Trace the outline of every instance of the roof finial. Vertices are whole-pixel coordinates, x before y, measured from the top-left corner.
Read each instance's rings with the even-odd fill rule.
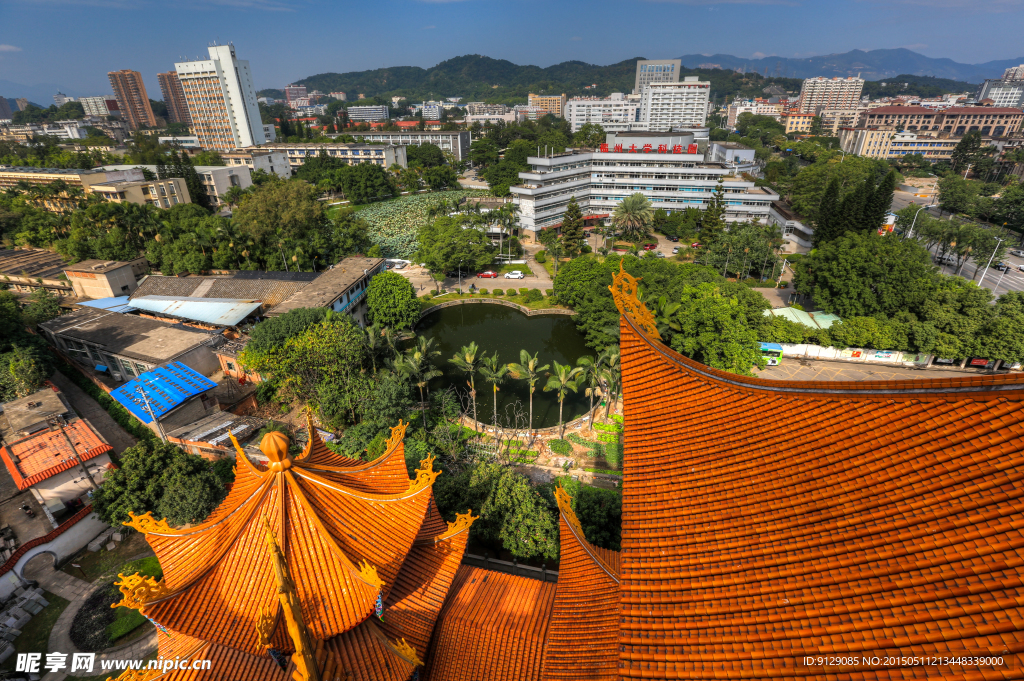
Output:
[[[280,472],[291,467],[292,459],[288,452],[289,444],[289,437],[283,433],[276,431],[272,431],[263,436],[260,445],[261,451],[265,454],[271,462],[270,469],[275,472]]]
[[[612,293],[615,304],[621,315],[626,316],[648,335],[658,340],[661,339],[654,316],[639,299],[638,278],[625,271],[622,261],[620,261],[620,271],[613,275],[613,282],[609,289]]]

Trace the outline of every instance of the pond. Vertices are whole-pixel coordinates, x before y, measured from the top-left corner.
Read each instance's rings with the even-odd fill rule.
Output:
[[[431,391],[453,387],[468,395],[467,376],[448,361],[464,346],[475,341],[483,354],[491,355],[496,352],[503,364],[520,361],[520,350],[525,349],[531,354],[539,353],[540,365],[548,364],[553,371],[553,361],[574,366],[581,356],[596,354],[584,343],[584,338],[568,315],[534,316],[529,317],[513,308],[489,304],[472,304],[448,307],[430,314],[417,325],[416,333],[434,339],[436,349],[441,353],[434,361],[443,375],[431,383]],[[533,398],[533,428],[558,426],[559,408],[556,393],[542,391],[546,381],[545,377],[538,380]],[[524,413],[528,414],[529,387],[525,381],[506,378],[506,383],[500,384],[497,398],[499,416],[504,420],[516,401],[520,401]],[[493,398],[491,387],[478,373],[476,377],[478,421],[492,424]],[[563,419],[567,422],[586,413],[590,403],[582,386],[575,395],[571,391],[565,400]]]

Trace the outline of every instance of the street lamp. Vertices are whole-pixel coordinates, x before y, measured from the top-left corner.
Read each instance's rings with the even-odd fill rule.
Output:
[[[460,260],[459,264],[458,273],[459,281],[458,286],[460,297],[462,293],[461,288],[461,266],[464,260]]]
[[[978,285],[980,287],[983,282],[993,258],[999,247],[1003,239],[996,237],[997,243],[992,253],[981,278]]]
[[[914,218],[910,227],[908,231],[903,238],[905,239],[911,236],[919,214],[922,210],[936,207],[938,206],[933,204],[929,205],[921,206],[915,214]]]

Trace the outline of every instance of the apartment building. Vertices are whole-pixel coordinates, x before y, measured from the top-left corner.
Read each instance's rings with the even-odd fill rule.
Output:
[[[201,181],[211,204],[216,207],[224,205],[223,195],[233,187],[245,189],[252,185],[251,173],[248,167],[244,165],[232,166],[193,166]],[[133,169],[144,168],[156,174],[156,165],[111,165],[100,168],[106,171],[124,171]],[[194,202],[196,197],[190,195],[190,200]],[[167,207],[161,200],[160,207]],[[179,203],[182,195],[178,192]]]
[[[265,143],[266,139],[256,99],[256,93],[248,61],[237,59],[235,48],[232,44],[208,47],[209,60],[176,63],[175,68],[188,106],[191,131],[200,138],[203,148],[221,151],[229,151]]]
[[[102,169],[64,169],[6,166],[0,166],[0,191],[17,186],[22,182],[34,185],[48,185],[61,180],[70,188],[79,188],[85,193],[89,193],[93,185],[111,181],[132,181],[143,180],[143,173],[134,166],[125,165],[118,168]],[[77,207],[78,199],[63,193],[59,195],[46,197],[39,202],[42,207],[52,212],[67,212]]]
[[[75,97],[70,97],[63,93],[59,92],[53,96],[56,107],[62,107],[65,103],[77,101]]]
[[[860,116],[860,114],[867,110],[867,107],[858,107],[847,109],[823,109],[818,114],[821,120],[821,135],[826,136],[838,136],[839,130],[845,127],[855,127]]]
[[[156,74],[158,79],[163,96],[163,100],[167,106],[169,122],[191,125],[191,119],[181,82],[176,71],[170,71]]]
[[[780,116],[780,122],[784,127],[786,134],[792,133],[809,134],[811,129],[815,113],[786,112]]]
[[[742,100],[731,103],[727,108],[727,126],[732,129],[736,128],[737,121],[740,115],[744,113],[749,113],[760,116],[770,116],[779,121],[783,110],[783,104],[779,101],[773,102],[769,100],[758,100]]]
[[[142,77],[139,72],[130,70],[121,70],[108,73],[121,114],[131,130],[136,130],[143,127],[157,127],[156,118],[152,110]]]
[[[477,116],[500,116],[508,113],[508,107],[503,104],[489,104],[481,102],[470,102],[465,105],[466,115]]]
[[[887,106],[867,110],[860,115],[856,127],[892,128],[897,130],[943,132],[956,136],[962,136],[968,132],[979,131],[983,136],[1002,137],[1021,129],[1024,112],[1018,108],[982,106],[951,107],[939,110],[918,106]]]
[[[408,167],[406,147],[399,145],[350,144],[324,143],[274,143],[263,145],[262,150],[275,152],[285,159],[292,172],[302,166],[307,157],[314,157],[323,154],[354,165],[362,163],[372,163],[387,168],[396,165]]]
[[[834,78],[816,77],[803,80],[800,98],[800,111],[804,113],[816,113],[820,108],[833,109],[845,109],[854,108],[860,100],[864,84],[864,79],[850,77],[844,78]]]
[[[349,120],[353,122],[359,122],[380,121],[389,119],[389,108],[385,105],[368,105],[364,106],[353,106],[346,109]]]
[[[249,148],[224,153],[220,156],[228,166],[247,166],[251,172],[258,170],[262,170],[268,173],[275,174],[284,179],[289,179],[292,175],[291,165],[285,152],[267,149]]]
[[[91,185],[89,192],[114,203],[125,203],[144,204],[162,208],[169,208],[180,203],[192,203],[184,179],[178,178],[169,178],[164,180],[110,181]]]
[[[528,106],[544,109],[556,117],[563,118],[567,99],[564,93],[558,96],[537,95],[530,93],[528,96]]]
[[[633,93],[640,94],[645,86],[654,83],[672,83],[679,82],[680,74],[682,68],[681,60],[637,60],[636,75]]]
[[[629,131],[639,120],[640,104],[636,101],[626,99],[624,93],[612,93],[608,98],[588,97],[577,97],[567,100],[565,111],[565,118],[570,123],[572,132],[579,131],[585,124],[600,124],[606,132]]]
[[[991,100],[993,106],[997,107],[1024,108],[1024,78],[1010,79],[989,79],[984,81],[977,92],[975,99],[979,103],[985,100]],[[1013,68],[1007,71],[1013,72]]]
[[[452,153],[458,161],[468,160],[471,140],[471,134],[467,131],[429,131],[369,131],[356,133],[355,137],[366,142],[379,142],[389,145],[399,146],[418,145],[428,143],[438,146],[442,151]],[[338,135],[327,135],[332,138]]]
[[[425,120],[430,120],[439,121],[441,118],[441,114],[444,109],[441,104],[434,102],[433,103],[423,102],[417,111],[422,112],[422,118]]]
[[[112,111],[109,107],[110,100],[116,101],[116,97],[112,94],[107,96],[89,97],[83,97],[78,100],[83,107],[85,115],[90,116],[106,116],[111,115]],[[120,113],[119,106],[113,110]]]
[[[18,126],[14,125],[5,125],[0,131],[0,139],[9,140],[28,141],[35,137],[47,136],[65,140],[84,139],[87,135],[84,122],[76,120],[36,124],[32,123]]]
[[[1011,67],[1005,70],[1003,76],[1003,80],[1024,80],[1024,64],[1015,67]]]
[[[842,128],[839,135],[841,149],[847,153],[872,158],[887,159],[896,159],[911,154],[920,154],[930,161],[950,160],[953,151],[962,138],[958,137],[940,137],[934,133],[899,132],[892,128],[885,129],[873,128]]]
[[[546,115],[554,113],[545,107],[525,105],[514,105],[513,110],[516,120],[521,122],[527,120],[535,121]]]
[[[644,128],[650,131],[670,131],[676,128],[703,127],[706,122],[710,89],[710,81],[700,81],[698,76],[687,76],[680,82],[656,82],[645,85],[642,90],[639,116]]]
[[[307,89],[305,86],[290,84],[284,88],[285,100],[288,104],[290,104],[297,99],[308,99],[308,94]]]
[[[690,133],[632,133],[625,135],[609,135],[610,141],[594,152],[572,152],[546,157],[529,157],[530,171],[518,174],[523,183],[510,188],[520,211],[520,225],[532,232],[559,225],[570,197],[575,197],[585,216],[607,217],[624,197],[639,192],[648,197],[654,206],[670,213],[691,208],[706,209],[718,183],[723,186],[727,209],[725,220],[729,222],[758,218],[765,222],[772,202],[779,199],[778,194],[743,179],[725,164],[705,162]]]
[[[347,101],[347,96],[345,92],[333,92],[328,95],[338,101]]]

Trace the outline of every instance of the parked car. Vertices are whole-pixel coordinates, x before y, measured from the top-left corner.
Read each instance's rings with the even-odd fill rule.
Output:
[[[476,274],[477,278],[497,278],[498,274],[493,271],[487,271]]]
[[[668,236],[666,237],[669,241],[673,242],[677,242],[679,241],[679,237],[675,236]]]
[[[649,251],[654,250],[658,247],[656,243],[648,243],[643,246],[643,250],[645,251]]]
[[[656,253],[655,251],[655,256],[659,258],[664,258],[668,257],[662,252],[658,251]]]
[[[1020,265],[1019,267],[1018,265],[1018,271],[1020,271],[1024,272],[1024,265]]]
[[[951,255],[941,255],[935,257],[934,261],[938,264],[945,265],[956,265],[956,258]]]
[[[995,267],[996,270],[1002,272],[1008,271],[1011,267],[1009,265],[1003,262],[999,262]]]
[[[677,246],[672,248],[672,254],[678,254],[680,250],[680,248],[681,247]]]
[[[504,278],[509,279],[523,279],[525,276],[523,272],[518,270],[514,270],[504,274]]]
[[[697,243],[692,243],[690,247],[695,249],[701,247],[701,244]]]
[[[1010,251],[1010,254],[1014,256],[1020,257],[1024,257],[1024,250],[1015,249]]]

